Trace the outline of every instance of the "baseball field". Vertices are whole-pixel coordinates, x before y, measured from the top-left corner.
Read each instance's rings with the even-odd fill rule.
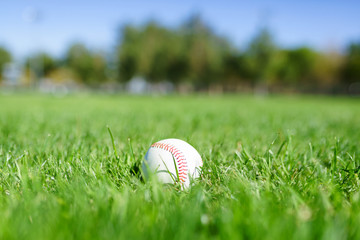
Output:
[[[360,98],[306,96],[208,96],[204,95],[184,96],[132,96],[89,94],[60,96],[31,94],[0,94],[0,239],[254,239],[360,239],[360,211]],[[166,185],[144,181],[141,172],[141,164],[147,150],[152,143],[165,138],[179,138],[188,142],[198,150],[204,162],[201,176],[189,190],[181,191],[178,186]],[[112,133],[114,141],[110,138],[109,129]]]

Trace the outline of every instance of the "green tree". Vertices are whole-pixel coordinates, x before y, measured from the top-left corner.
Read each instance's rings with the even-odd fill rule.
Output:
[[[127,81],[136,75],[141,75],[145,77],[151,82],[155,82],[163,80],[169,80],[177,83],[181,77],[185,75],[187,65],[184,52],[183,42],[180,35],[175,31],[167,29],[152,21],[141,27],[136,28],[128,24],[121,29],[121,37],[118,44],[118,50],[117,54],[119,75],[119,81]]]
[[[0,47],[0,80],[2,80],[2,75],[3,69],[5,64],[10,62],[12,61],[12,57],[9,51],[4,48],[5,47]]]
[[[173,53],[171,43],[171,36],[172,32],[160,26],[155,22],[151,22],[146,25],[142,33],[142,44],[141,44],[144,48],[140,56],[140,68],[141,72],[150,82],[155,82],[167,79],[167,69],[169,65],[169,62],[173,56]]]
[[[126,81],[136,75],[140,75],[145,77],[152,82],[167,80],[177,84],[182,81],[189,80],[198,88],[204,88],[215,82],[221,78],[223,73],[223,65],[226,54],[230,49],[230,45],[226,39],[218,36],[205,24],[200,17],[194,16],[187,21],[178,29],[169,29],[164,27],[153,21],[141,27],[136,27],[129,25],[125,25],[121,30],[121,36],[118,45],[118,50],[117,54],[119,74],[119,80]]]
[[[253,79],[254,75],[250,59],[243,54],[239,53],[235,53],[233,54],[229,54],[225,57],[224,62],[224,66],[223,81],[226,86],[231,89],[232,88],[239,85],[244,84],[250,84]]]
[[[250,75],[253,80],[253,83],[256,85],[260,83],[268,83],[269,79],[271,78],[273,65],[278,49],[276,45],[272,35],[268,29],[265,28],[260,30],[250,43],[249,47],[245,53],[245,57],[248,58],[249,63],[249,68]]]
[[[295,85],[300,83],[305,84],[315,84],[315,64],[319,55],[316,52],[309,48],[305,47],[300,48],[287,50],[282,50],[280,53],[280,59],[277,63],[276,69],[276,73],[277,82],[288,85]]]
[[[340,53],[336,51],[329,51],[322,53],[317,53],[316,61],[314,65],[314,79],[316,79],[316,84],[318,87],[327,91],[331,90],[332,92],[337,87],[341,78],[341,68],[343,65],[344,60],[344,56]]]
[[[29,57],[26,61],[26,65],[27,69],[33,71],[37,76],[38,77],[45,77],[49,76],[49,74],[57,68],[57,60],[55,59],[47,53],[38,53],[34,55]]]
[[[189,77],[193,82],[197,88],[205,88],[214,83],[218,83],[222,80],[224,72],[224,64],[226,56],[231,52],[231,46],[227,39],[216,34],[213,31],[202,19],[199,15],[194,15],[187,20],[183,26],[182,29],[186,46],[186,55],[189,66]]]
[[[78,43],[71,45],[67,52],[65,60],[65,64],[70,68],[75,75],[78,80],[88,85],[96,85],[102,82],[106,81],[107,62],[103,54],[94,52],[92,52],[88,49],[81,43]]]
[[[345,57],[345,62],[342,71],[342,82],[346,84],[350,84],[354,82],[360,82],[360,43],[353,43],[348,46]]]
[[[117,57],[116,55],[117,60],[118,78],[119,81],[127,81],[129,80],[138,73],[139,60],[139,56],[141,51],[140,38],[140,33],[138,29],[130,25],[126,25],[121,28],[120,33],[120,37],[118,41],[117,52]]]

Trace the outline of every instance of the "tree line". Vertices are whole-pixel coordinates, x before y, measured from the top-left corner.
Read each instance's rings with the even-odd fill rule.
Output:
[[[260,29],[247,45],[240,49],[227,38],[218,34],[198,16],[193,16],[178,27],[172,28],[163,26],[153,20],[141,26],[126,24],[119,29],[115,47],[111,53],[93,50],[80,43],[75,43],[69,47],[63,57],[55,58],[46,53],[39,53],[26,58],[23,74],[30,82],[43,77],[49,78],[59,82],[71,79],[83,85],[95,88],[107,83],[125,83],[138,76],[144,77],[149,83],[170,82],[177,88],[186,85],[197,91],[217,90],[226,91],[250,91],[261,88],[271,91],[286,91],[340,93],[348,93],[352,85],[360,83],[360,43],[350,43],[344,52],[331,51],[321,52],[306,46],[294,48],[282,48],[274,41],[274,37],[268,29]],[[4,48],[0,48],[0,72],[2,72],[5,63],[12,61],[11,53]]]

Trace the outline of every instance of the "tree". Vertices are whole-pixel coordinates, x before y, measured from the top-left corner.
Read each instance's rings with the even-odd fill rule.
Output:
[[[116,59],[117,57],[118,80],[124,82],[128,81],[138,73],[139,65],[139,57],[141,49],[140,41],[140,32],[134,27],[130,25],[126,25],[121,28],[120,33],[120,38],[118,41],[117,50],[117,54]]]
[[[55,59],[53,57],[46,53],[38,53],[32,56],[31,56],[26,60],[26,64],[25,64],[28,69],[32,71],[39,77],[45,77],[47,76],[53,71],[57,68],[57,63]]]
[[[237,86],[243,84],[250,84],[253,79],[254,75],[250,60],[249,59],[246,55],[236,52],[235,53],[227,55],[224,60],[224,65],[223,70],[224,68],[223,77],[223,83],[227,85],[227,87],[232,87]]]
[[[295,49],[283,50],[280,52],[280,56],[274,71],[276,76],[277,82],[287,85],[297,85],[298,83],[307,84],[314,84],[316,79],[315,78],[315,64],[317,60],[318,54],[309,48],[303,47]]]
[[[264,28],[259,31],[259,32],[253,39],[250,43],[249,47],[246,52],[245,55],[249,60],[251,68],[250,72],[255,84],[259,84],[259,83],[268,81],[271,74],[271,68],[276,55],[278,50],[272,35],[268,29]]]
[[[127,81],[136,75],[141,75],[147,78],[149,81],[154,82],[165,80],[176,82],[183,76],[186,71],[186,61],[184,53],[183,42],[180,35],[175,31],[169,30],[152,21],[141,27],[136,28],[130,25],[125,25],[121,30],[121,37],[118,46],[118,57],[119,80],[122,81]]]
[[[5,48],[1,47],[0,48],[0,80],[2,80],[2,76],[3,70],[5,64],[10,62],[12,61],[12,57],[9,51],[8,52]]]
[[[222,78],[223,70],[223,65],[226,54],[230,50],[230,45],[226,39],[215,34],[204,22],[199,16],[193,16],[178,29],[168,29],[152,21],[140,27],[135,27],[131,25],[125,25],[121,30],[117,53],[118,57],[119,80],[126,81],[137,75],[141,75],[151,82],[155,82],[165,80],[178,84],[183,81],[189,80],[199,89],[208,87],[211,84]]]
[[[71,45],[67,52],[65,60],[65,64],[70,68],[75,75],[78,81],[80,81],[88,85],[96,85],[102,82],[106,81],[106,75],[107,63],[105,58],[103,54],[89,51],[84,45],[80,43],[76,43],[76,44]]]
[[[345,57],[345,62],[342,71],[342,82],[346,84],[350,84],[356,82],[360,82],[360,43],[353,43],[348,46]]]
[[[202,19],[199,15],[194,15],[187,20],[181,29],[184,38],[186,49],[186,56],[189,66],[189,77],[198,89],[206,88],[210,85],[221,81],[224,73],[224,62],[226,57],[232,49],[230,44],[226,38],[217,35],[213,31]]]
[[[145,27],[142,33],[142,45],[144,48],[140,57],[140,69],[142,73],[149,81],[154,82],[165,80],[168,76],[167,72],[169,64],[172,58],[176,58],[173,51],[172,47],[172,32],[163,27],[159,26],[156,22],[149,22]]]

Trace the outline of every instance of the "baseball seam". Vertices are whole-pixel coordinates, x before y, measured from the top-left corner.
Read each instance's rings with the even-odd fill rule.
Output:
[[[177,164],[178,172],[179,176],[179,180],[184,183],[186,180],[188,173],[188,168],[186,159],[182,151],[181,151],[173,145],[165,143],[164,143],[157,142],[150,146],[154,148],[162,149],[171,153],[175,159]]]

